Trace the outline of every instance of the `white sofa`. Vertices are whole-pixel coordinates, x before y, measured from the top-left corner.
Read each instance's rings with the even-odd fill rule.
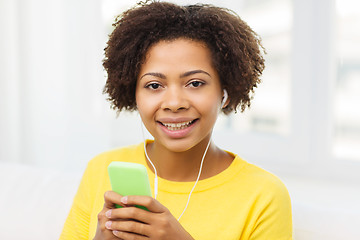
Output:
[[[63,224],[70,208],[71,204],[82,174],[81,172],[66,172],[18,164],[12,164],[0,162],[0,240],[18,240],[22,239],[33,240],[47,240],[58,239],[62,229]]]
[[[11,164],[0,161],[0,240],[18,240],[22,239],[33,240],[47,240],[58,239],[64,222],[67,215],[83,171],[67,172],[18,164]],[[294,235],[296,240],[360,240],[360,204],[356,204],[357,198],[351,200],[334,208],[334,202],[321,200],[315,193],[323,191],[321,195],[331,194],[333,199],[349,198],[345,195],[353,190],[331,193],[333,188],[326,189],[322,186],[292,179],[285,179],[293,201]],[[310,191],[312,196],[308,198]]]

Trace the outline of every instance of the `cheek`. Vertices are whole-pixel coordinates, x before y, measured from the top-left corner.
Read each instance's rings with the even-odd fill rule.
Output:
[[[207,98],[204,100],[200,102],[199,100],[197,103],[198,109],[201,111],[203,116],[207,116],[207,118],[211,119],[215,122],[220,112],[221,105],[216,97],[213,98]]]
[[[145,101],[140,101],[142,100],[138,101],[137,102],[137,109],[139,113],[142,118],[147,116],[148,114],[149,116],[149,107],[148,105],[149,103]]]
[[[194,102],[197,102],[199,106],[202,106],[202,108],[210,113],[215,112],[217,112],[219,108],[220,110],[221,101],[220,97],[217,94],[213,93],[211,94],[206,94],[198,96],[194,96]]]
[[[139,113],[142,118],[148,118],[152,116],[150,115],[153,115],[156,109],[157,103],[158,102],[153,100],[155,99],[149,99],[149,97],[144,95],[145,94],[138,93],[140,94],[136,94],[136,99],[137,109]]]

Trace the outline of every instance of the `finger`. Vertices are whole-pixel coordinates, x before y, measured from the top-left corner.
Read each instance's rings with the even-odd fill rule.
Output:
[[[132,219],[145,223],[149,224],[152,222],[153,218],[153,213],[136,207],[124,207],[126,208],[112,209],[111,209],[105,212],[106,217],[111,220],[120,219]]]
[[[149,238],[150,237],[135,234],[133,233],[118,231],[113,231],[113,234],[117,237],[124,240],[130,239],[133,240],[148,240]]]
[[[135,221],[129,220],[127,221],[110,221],[106,223],[106,226],[110,228],[108,229],[115,231],[132,233],[138,235],[144,236],[148,236],[148,235],[150,231],[150,226],[147,224]]]
[[[159,202],[153,198],[148,196],[125,196],[120,199],[120,200],[122,204],[127,206],[132,205],[138,205],[146,207],[148,210],[154,213],[161,213],[167,211],[167,208],[164,206]]]
[[[104,208],[108,208],[110,209],[115,208],[115,204],[117,204],[124,207],[125,206],[121,201],[122,197],[123,196],[113,191],[106,191],[104,195],[104,199],[105,203],[104,204]]]
[[[132,221],[127,221],[123,222],[113,222],[112,225],[119,224],[116,226],[111,227],[114,229],[112,232],[115,236],[121,239],[148,239],[150,238],[146,235],[149,233],[149,229],[148,225],[145,224]]]

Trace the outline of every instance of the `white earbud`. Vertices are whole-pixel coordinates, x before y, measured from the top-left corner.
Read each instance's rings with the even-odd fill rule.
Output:
[[[224,88],[223,92],[223,96],[221,104],[221,108],[225,108],[224,107],[228,98],[228,94],[226,90]]]

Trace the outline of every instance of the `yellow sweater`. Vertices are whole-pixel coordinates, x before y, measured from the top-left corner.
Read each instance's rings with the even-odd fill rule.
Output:
[[[236,155],[232,154],[235,158],[231,165],[224,171],[213,177],[199,181],[191,197],[189,205],[180,222],[185,229],[197,240],[219,239],[224,240],[261,240],[292,240],[292,220],[290,199],[286,188],[278,178],[262,169],[246,162]],[[60,237],[61,240],[92,239],[95,235],[97,224],[97,215],[101,210],[104,203],[103,196],[105,191],[111,190],[107,169],[111,161],[137,162],[147,166],[145,159],[143,144],[132,146],[103,153],[91,160],[84,174],[69,214]],[[169,209],[177,219],[186,205],[188,195],[195,182],[174,182],[159,178],[158,187],[158,200]],[[151,186],[153,188],[154,174],[148,169]]]

